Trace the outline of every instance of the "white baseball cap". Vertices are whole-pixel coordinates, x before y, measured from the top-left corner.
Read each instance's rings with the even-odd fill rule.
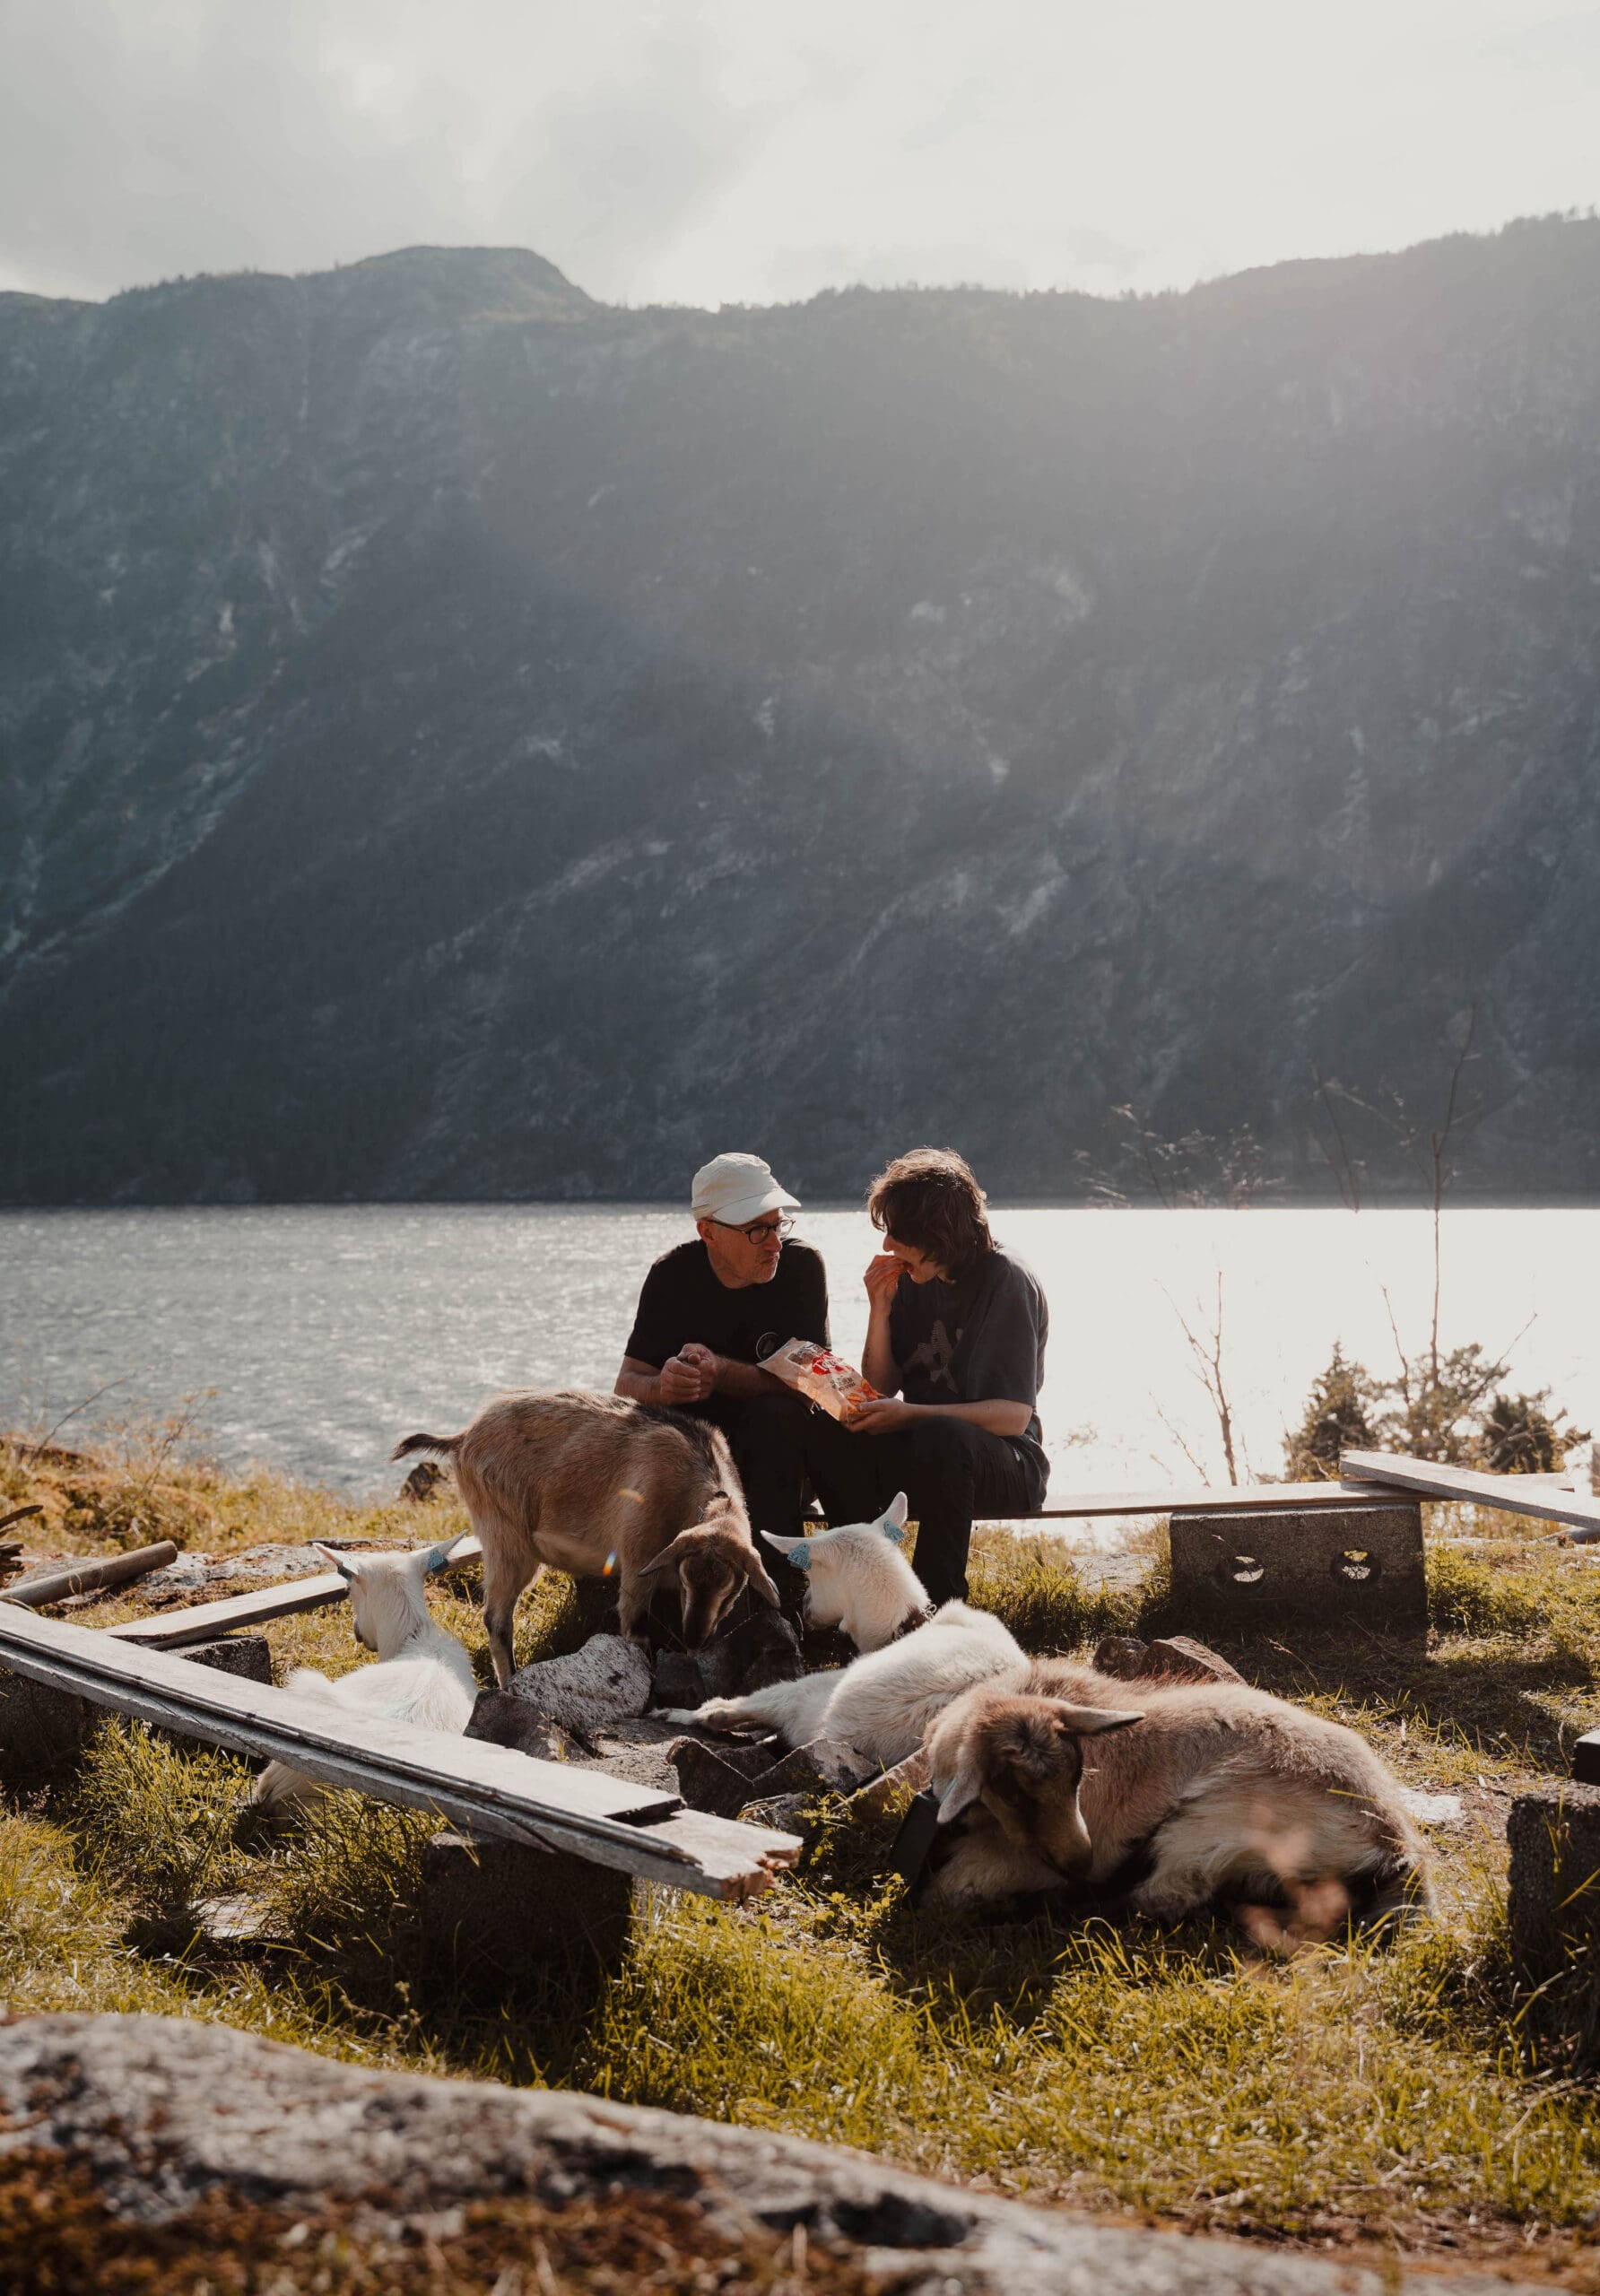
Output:
[[[710,1218],[730,1226],[744,1226],[774,1209],[800,1209],[798,1200],[779,1187],[766,1161],[752,1154],[732,1152],[717,1155],[698,1170],[692,1182],[691,1210],[695,1219]]]

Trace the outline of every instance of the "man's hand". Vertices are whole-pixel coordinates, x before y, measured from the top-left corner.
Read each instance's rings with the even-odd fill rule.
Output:
[[[715,1390],[719,1359],[705,1346],[688,1343],[662,1365],[659,1376],[661,1401],[667,1405],[696,1403],[709,1397]]]
[[[860,1405],[846,1423],[851,1431],[873,1435],[883,1435],[909,1426],[918,1415],[918,1407],[898,1398],[883,1396],[866,1401]]]
[[[874,1257],[865,1272],[864,1283],[874,1313],[886,1313],[891,1307],[903,1271],[900,1261],[891,1253],[884,1252]]]

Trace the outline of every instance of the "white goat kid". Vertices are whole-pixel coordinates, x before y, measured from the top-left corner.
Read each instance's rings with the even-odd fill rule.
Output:
[[[879,1767],[891,1767],[917,1751],[932,1722],[957,1695],[978,1683],[1019,1684],[1029,1670],[1027,1657],[998,1619],[955,1601],[932,1613],[925,1590],[899,1548],[908,1510],[904,1494],[898,1494],[885,1516],[873,1524],[839,1526],[808,1540],[770,1538],[794,1567],[808,1571],[806,1617],[810,1625],[839,1624],[864,1653],[849,1665],[778,1683],[740,1698],[711,1700],[698,1709],[674,1709],[664,1719],[720,1731],[756,1728],[777,1730],[789,1746],[822,1744],[840,1754],[853,1752]]]
[[[462,1644],[432,1619],[426,1602],[425,1578],[445,1567],[458,1540],[408,1552],[352,1556],[318,1545],[316,1550],[349,1583],[352,1624],[357,1639],[378,1659],[333,1681],[312,1668],[295,1668],[283,1686],[290,1694],[377,1718],[454,1734],[464,1731],[476,1699],[477,1686],[469,1654]],[[276,1810],[317,1800],[329,1788],[284,1761],[274,1761],[257,1778],[250,1798],[255,1806]]]

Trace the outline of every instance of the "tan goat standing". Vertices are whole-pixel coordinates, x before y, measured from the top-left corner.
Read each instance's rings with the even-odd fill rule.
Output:
[[[753,1547],[743,1492],[725,1436],[704,1420],[610,1396],[565,1391],[511,1393],[491,1401],[460,1434],[447,1438],[415,1433],[396,1447],[394,1459],[428,1449],[451,1457],[464,1503],[483,1548],[485,1625],[497,1680],[503,1689],[514,1672],[512,1622],[517,1599],[547,1565],[579,1577],[617,1576],[621,1631],[642,1640],[656,1578],[675,1574],[686,1648],[702,1648],[748,1584],[776,1608],[781,1597]]]

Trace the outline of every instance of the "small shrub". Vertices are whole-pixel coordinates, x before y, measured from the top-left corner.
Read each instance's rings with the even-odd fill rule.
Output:
[[[1430,1622],[1437,1631],[1483,1638],[1499,1635],[1526,1638],[1540,1632],[1549,1622],[1545,1607],[1505,1574],[1447,1547],[1430,1546],[1426,1560]]]
[[[1070,1651],[1109,1634],[1130,1631],[1139,1617],[1142,1590],[1091,1587],[1065,1556],[1049,1554],[1041,1544],[1030,1548],[1010,1541],[975,1552],[970,1567],[970,1602],[999,1618],[1026,1651],[1042,1655]]]
[[[198,1746],[182,1751],[143,1724],[113,1718],[96,1731],[80,1776],[74,1814],[106,1873],[143,1910],[153,1912],[226,1889],[237,1882],[243,1862],[232,1841],[235,1819],[250,1781],[247,1767],[232,1756]]]

